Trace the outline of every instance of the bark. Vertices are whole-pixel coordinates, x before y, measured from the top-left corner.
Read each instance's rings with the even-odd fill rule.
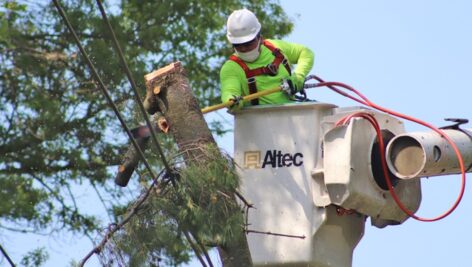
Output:
[[[115,178],[115,184],[116,184],[122,187],[126,187],[133,173],[139,162],[140,158],[138,151],[133,145],[130,145],[127,150],[120,166],[119,166],[117,174]],[[144,137],[142,138],[137,138],[136,141],[142,152],[144,152],[147,146],[150,137]]]
[[[140,156],[138,150],[136,150],[133,144],[130,144],[124,156],[120,165],[116,176],[115,177],[115,184],[116,184],[122,187],[126,187],[132,175],[140,161]],[[143,153],[147,149],[149,141],[151,134],[151,130],[146,126],[139,126],[139,127],[132,129],[131,132],[137,143]],[[153,130],[157,133],[167,133],[168,129],[167,121],[160,115],[158,116],[154,116],[151,118]]]
[[[146,75],[145,79],[147,91],[144,103],[146,110],[151,114],[160,111],[167,121],[170,133],[174,138],[180,151],[183,155],[186,162],[198,162],[198,164],[204,164],[208,160],[201,151],[211,145],[217,146],[207,124],[204,119],[197,101],[191,90],[185,71],[178,61]],[[243,226],[239,229],[234,229],[237,233],[232,241],[225,244],[219,244],[218,249],[222,262],[225,267],[239,266],[252,266],[252,263]],[[232,201],[236,201],[234,195]],[[240,209],[233,212],[240,212]]]

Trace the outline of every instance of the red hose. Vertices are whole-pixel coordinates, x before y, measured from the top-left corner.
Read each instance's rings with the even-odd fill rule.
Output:
[[[459,194],[453,205],[444,213],[434,218],[427,218],[419,217],[407,208],[403,204],[395,192],[389,175],[385,157],[385,150],[380,127],[375,118],[370,114],[362,112],[352,114],[338,121],[338,124],[346,124],[351,119],[355,117],[360,117],[368,120],[375,129],[377,136],[381,158],[382,168],[389,191],[392,197],[401,210],[414,219],[425,222],[433,222],[444,218],[451,214],[457,207],[460,203],[465,192],[466,180],[466,174],[463,159],[457,146],[443,131],[426,122],[388,109],[382,107],[372,102],[366,97],[352,87],[343,83],[337,82],[325,82],[320,78],[316,76],[312,77],[320,82],[315,87],[322,87],[326,86],[332,90],[357,102],[394,116],[417,123],[431,129],[436,132],[450,144],[457,156],[461,172],[461,186]],[[340,87],[348,90],[354,93],[360,97],[360,99],[344,92],[335,87]]]

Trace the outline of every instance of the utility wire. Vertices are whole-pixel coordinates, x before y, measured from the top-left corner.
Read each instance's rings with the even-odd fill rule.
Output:
[[[151,175],[153,180],[156,180],[156,176],[153,171],[150,165],[146,159],[143,152],[139,146],[137,142],[133,136],[130,130],[120,113],[117,107],[114,103],[106,87],[90,59],[88,55],[81,44],[79,39],[68,18],[63,9],[59,4],[58,0],[53,0],[55,6],[65,23],[67,27],[71,33],[79,49],[91,71],[94,77],[107,100],[110,106],[119,120],[122,126],[127,133],[134,147],[138,153],[141,159],[144,163],[146,167],[149,171]]]
[[[141,101],[141,97],[136,84],[126,61],[123,53],[109,20],[107,16],[103,6],[100,0],[96,0],[97,4],[99,8],[103,19],[106,24],[115,48],[119,56],[121,64],[124,69],[133,90],[135,94],[136,100],[143,116],[150,131],[153,142],[155,145],[159,155],[166,170],[168,174],[172,176],[172,172],[166,159],[162,149],[157,139],[157,135],[154,128],[151,123],[148,116],[143,104]]]
[[[152,139],[158,151],[160,157],[167,172],[173,183],[174,183],[173,174],[164,154],[159,144],[157,139],[157,135],[148,117],[143,104],[141,101],[141,97],[136,84],[127,63],[121,48],[115,34],[110,22],[107,16],[103,6],[100,0],[96,0],[98,6],[101,13],[103,19],[107,27],[117,53],[119,56],[121,64],[124,69],[133,90],[135,94],[136,100],[140,108],[142,114],[146,121],[147,126],[150,130]],[[200,250],[196,247],[200,244],[195,244],[190,236],[190,234],[183,230],[183,232],[187,240],[194,251],[202,266],[206,267],[207,266],[199,251]],[[210,267],[214,267],[212,263],[206,252],[204,247],[202,247],[202,252],[207,260]]]
[[[105,85],[101,79],[93,64],[81,44],[80,41],[67,16],[57,0],[53,0],[55,6],[61,16],[66,24],[69,30],[73,34],[74,39],[91,70],[94,77],[98,82],[102,91],[113,110],[120,121],[123,127],[126,131],[135,148],[138,152],[141,158],[150,172],[152,176],[154,182],[156,182],[157,178],[152,170],[143,153],[126,124],[113,101]],[[171,170],[158,143],[154,133],[153,133],[155,141],[156,146],[158,149],[163,162],[166,168],[168,175],[172,175]],[[132,85],[138,99],[138,103],[141,103],[142,111],[144,111],[144,107],[142,105],[139,98],[139,94],[135,88],[135,84],[127,67],[125,67],[129,79],[131,76],[130,83],[132,80]],[[115,45],[119,48],[120,54],[120,58],[124,66],[126,66],[123,55],[119,46],[116,41]],[[93,253],[95,250],[86,256],[86,257],[82,262],[82,266]],[[147,122],[150,129],[153,130],[145,112],[143,112]],[[104,11],[102,6],[100,2],[98,2],[101,11],[104,16]],[[110,31],[114,34],[108,21],[106,20],[109,27]],[[207,266],[206,265],[202,258],[201,262],[203,266]],[[198,250],[193,250],[197,253],[198,253]],[[189,243],[192,242],[190,238]],[[106,19],[106,13],[105,16]]]
[[[4,249],[3,246],[0,245],[0,249],[2,253],[7,260],[11,266],[11,267],[15,267],[16,266],[8,254]]]

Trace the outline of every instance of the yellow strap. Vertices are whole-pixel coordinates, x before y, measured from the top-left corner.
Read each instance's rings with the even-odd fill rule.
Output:
[[[271,89],[257,92],[243,97],[242,101],[250,101],[257,98],[277,92],[281,91],[281,87]],[[235,102],[232,100],[228,100],[227,102],[207,107],[204,108],[200,111],[204,114],[218,110],[224,108],[230,107]]]

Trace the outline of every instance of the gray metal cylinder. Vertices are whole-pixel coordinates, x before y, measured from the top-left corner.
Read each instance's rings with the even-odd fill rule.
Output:
[[[408,179],[418,177],[425,177],[460,173],[460,166],[456,155],[452,147],[447,140],[434,131],[428,132],[419,132],[402,134],[395,137],[391,140],[387,146],[386,157],[387,164],[391,172],[401,179]],[[464,163],[465,168],[468,169],[472,163],[472,138],[463,132],[458,130],[443,130],[456,145],[461,153]],[[471,129],[465,131],[471,132]]]

